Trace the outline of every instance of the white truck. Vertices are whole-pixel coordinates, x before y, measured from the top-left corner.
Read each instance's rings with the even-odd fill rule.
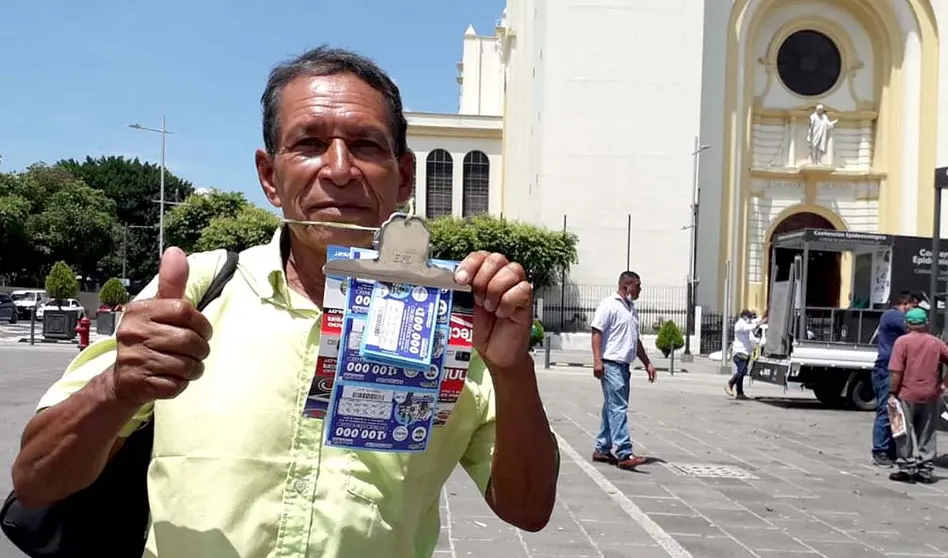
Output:
[[[926,305],[937,298],[928,296],[931,259],[931,239],[914,237],[815,229],[806,229],[776,236],[772,239],[767,331],[757,357],[751,364],[750,375],[754,380],[784,386],[810,389],[819,400],[827,406],[874,410],[876,403],[871,378],[877,354],[875,339],[881,315],[889,308],[892,296],[906,290],[921,295]],[[835,259],[836,273],[843,268],[840,264],[842,254],[846,254],[852,269],[849,279],[851,293],[848,308],[831,307],[811,303],[815,300],[828,300],[815,292],[839,291],[841,280],[828,276],[826,261]],[[940,312],[933,312],[932,325],[936,333],[942,331]],[[939,285],[943,290],[948,269],[943,262],[939,269]],[[948,414],[943,407],[940,429],[948,431]],[[819,266],[817,276],[813,276],[812,269]]]

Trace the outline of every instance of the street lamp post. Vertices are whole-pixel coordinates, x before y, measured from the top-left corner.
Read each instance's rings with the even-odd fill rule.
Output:
[[[160,175],[159,210],[159,260],[163,253],[164,217],[165,193],[165,139],[167,135],[173,133],[166,129],[165,118],[166,117],[162,116],[160,129],[146,127],[136,123],[128,125],[130,128],[158,133],[161,135],[160,166]]]
[[[123,223],[123,234],[122,257],[122,279],[124,283],[128,283],[127,272],[127,256],[128,234],[128,229],[150,229],[154,228],[154,225],[130,225],[126,223]]]
[[[700,136],[694,136],[694,148],[692,153],[693,165],[692,199],[691,203],[689,267],[687,293],[687,312],[684,353],[681,362],[693,362],[693,357],[691,351],[691,336],[696,327],[695,321],[696,315],[696,294],[697,280],[696,276],[697,256],[697,232],[700,196],[698,182],[699,176],[700,154],[712,146],[700,144]]]

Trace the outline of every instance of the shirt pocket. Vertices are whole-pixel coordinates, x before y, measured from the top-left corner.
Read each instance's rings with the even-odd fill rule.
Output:
[[[380,509],[383,498],[382,492],[373,484],[363,480],[350,473],[346,479],[339,507],[334,512],[337,521],[336,540],[333,546],[337,548],[341,556],[356,556],[360,557],[389,556],[395,542],[392,528],[384,522]]]

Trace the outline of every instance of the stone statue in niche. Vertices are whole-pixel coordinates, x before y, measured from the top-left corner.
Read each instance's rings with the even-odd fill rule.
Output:
[[[822,104],[818,104],[809,119],[809,125],[807,135],[807,143],[809,147],[810,159],[810,163],[816,165],[822,164],[829,145],[830,135],[838,120],[830,120]]]

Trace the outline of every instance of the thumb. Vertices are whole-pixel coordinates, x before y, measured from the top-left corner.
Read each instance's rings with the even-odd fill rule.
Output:
[[[180,248],[170,247],[164,253],[160,262],[157,298],[174,299],[184,299],[189,273],[189,266],[186,255]]]

